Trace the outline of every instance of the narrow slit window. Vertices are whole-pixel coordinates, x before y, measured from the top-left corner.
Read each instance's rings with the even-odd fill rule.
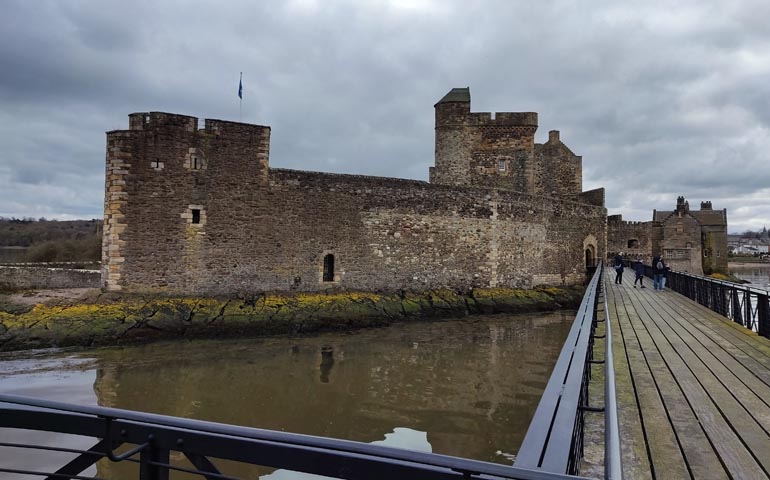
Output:
[[[334,257],[332,254],[328,254],[324,257],[323,264],[323,282],[334,282]]]
[[[201,213],[200,209],[192,209],[192,224],[200,224],[201,217]]]
[[[192,169],[194,170],[198,170],[201,168],[199,159],[197,156],[193,156],[192,159]]]

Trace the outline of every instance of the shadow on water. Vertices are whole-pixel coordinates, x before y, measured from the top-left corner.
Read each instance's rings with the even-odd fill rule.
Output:
[[[544,314],[473,316],[464,319],[429,323],[396,324],[389,327],[313,336],[159,343],[135,347],[103,349],[73,354],[53,354],[0,357],[0,392],[71,401],[277,430],[370,442],[508,464],[521,442],[574,317],[574,312],[556,312]],[[274,469],[247,467],[221,462],[226,474],[248,478],[270,474]],[[108,478],[130,478],[134,465],[98,464],[98,475]],[[23,463],[27,454],[0,448],[0,464]],[[172,455],[172,461],[189,466],[181,455]],[[301,478],[280,472],[268,478]],[[26,460],[40,462],[37,452]],[[36,437],[36,441],[50,441],[54,439]]]

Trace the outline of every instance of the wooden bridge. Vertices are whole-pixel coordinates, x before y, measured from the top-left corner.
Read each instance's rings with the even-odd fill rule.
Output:
[[[618,417],[624,479],[770,479],[770,342],[737,322],[762,330],[766,327],[767,296],[757,298],[747,295],[743,301],[727,284],[709,282],[706,288],[685,287],[686,276],[697,282],[706,282],[693,276],[681,275],[676,288],[732,317],[733,321],[672,290],[654,291],[650,281],[645,289],[633,288],[633,278],[620,285],[614,285],[614,271],[606,272],[605,297],[612,328]]]

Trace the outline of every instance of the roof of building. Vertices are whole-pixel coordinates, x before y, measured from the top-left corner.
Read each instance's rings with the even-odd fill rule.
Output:
[[[726,219],[723,210],[699,210],[697,211],[690,211],[690,214],[694,217],[703,225],[726,225]]]
[[[454,88],[443,97],[437,104],[445,103],[458,102],[465,102],[469,103],[471,101],[470,94],[470,90],[468,86],[464,88]]]
[[[714,226],[717,225],[726,225],[726,219],[723,210],[690,210],[688,213],[702,225]],[[654,213],[653,221],[659,222],[663,222],[676,213],[676,211],[656,211]]]

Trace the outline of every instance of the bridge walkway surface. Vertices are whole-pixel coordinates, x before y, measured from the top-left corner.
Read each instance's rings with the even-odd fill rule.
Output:
[[[620,285],[614,285],[614,272],[609,268],[605,282],[608,307],[612,321],[618,413],[624,475],[625,479],[770,479],[770,341],[681,295],[670,290],[654,291],[648,278],[647,289],[633,288],[633,278]]]

